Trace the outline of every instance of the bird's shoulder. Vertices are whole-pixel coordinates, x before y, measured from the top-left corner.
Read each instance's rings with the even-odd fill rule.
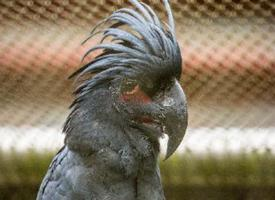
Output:
[[[63,146],[58,152],[53,159],[49,167],[46,175],[43,180],[38,193],[37,200],[46,199],[52,199],[52,192],[49,190],[54,190],[54,187],[57,187],[59,183],[60,177],[63,175],[62,172],[61,165],[64,160],[67,156],[68,155],[68,151],[67,147]]]

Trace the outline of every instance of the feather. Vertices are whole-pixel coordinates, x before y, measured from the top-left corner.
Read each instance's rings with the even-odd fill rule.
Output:
[[[128,0],[135,8],[122,8],[114,12],[108,17],[96,24],[88,38],[82,43],[84,43],[96,35],[101,34],[102,36],[99,44],[89,49],[83,56],[83,60],[91,53],[101,49],[103,51],[87,64],[72,74],[70,78],[76,76],[76,80],[87,74],[92,75],[89,79],[83,82],[77,89],[75,94],[82,96],[80,92],[89,91],[97,85],[105,81],[109,81],[115,78],[131,76],[151,76],[158,73],[161,77],[170,76],[180,77],[181,71],[181,55],[179,46],[175,37],[175,25],[171,9],[168,0],[163,0],[164,6],[167,13],[168,24],[161,21],[151,7],[144,3],[137,0]],[[106,43],[105,40],[110,37],[110,42]],[[101,28],[103,25],[104,27],[109,24],[107,28]]]

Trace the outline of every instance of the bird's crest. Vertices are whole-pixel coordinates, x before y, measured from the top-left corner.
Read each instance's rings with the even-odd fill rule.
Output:
[[[181,56],[179,47],[175,35],[175,26],[170,6],[167,0],[163,0],[168,19],[168,24],[161,21],[152,9],[146,4],[137,0],[129,0],[134,7],[133,9],[129,8],[122,8],[114,12],[108,17],[97,24],[93,29],[89,37],[84,42],[84,43],[98,34],[102,34],[101,42],[87,51],[83,58],[95,51],[101,49],[102,51],[97,57],[71,75],[71,77],[81,77],[88,74],[96,74],[83,82],[76,91],[77,94],[84,94],[102,83],[119,78],[127,77],[132,78],[146,76],[158,76],[162,78],[173,76],[179,79],[181,72]],[[107,28],[99,29],[105,24],[110,24]],[[104,43],[107,38],[111,38],[110,42]]]

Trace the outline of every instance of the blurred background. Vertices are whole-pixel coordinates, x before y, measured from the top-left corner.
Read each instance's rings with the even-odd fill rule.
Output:
[[[184,60],[182,79],[181,83],[188,97],[189,109],[189,129],[176,155],[166,162],[161,162],[161,167],[167,200],[228,199],[236,200],[275,199],[275,3],[271,0],[171,0],[177,29],[177,36],[181,47]],[[68,108],[73,98],[71,94],[74,89],[73,81],[66,79],[70,74],[82,65],[81,60],[83,54],[96,40],[86,45],[80,45],[97,21],[109,15],[113,10],[129,4],[123,0],[36,0],[0,0],[0,7],[0,176],[0,199],[34,199],[39,185],[53,156],[63,144],[62,126],[69,112]],[[153,6],[161,18],[165,18],[164,10],[160,0],[147,0],[146,2]]]

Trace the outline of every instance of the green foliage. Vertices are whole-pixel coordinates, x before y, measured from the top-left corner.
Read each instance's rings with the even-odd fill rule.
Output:
[[[161,162],[162,175],[164,184],[169,185],[180,185],[185,186],[192,185],[223,186],[275,186],[275,157],[268,150],[263,153],[259,153],[256,151],[249,153],[229,154],[224,154],[220,155],[207,153],[202,155],[195,155],[189,151],[182,155],[176,155],[166,162]]]
[[[27,152],[22,153],[13,151],[7,152],[9,153],[0,151],[0,185],[17,184],[22,184],[20,183],[29,184],[36,184],[41,181],[41,179],[47,168],[54,154],[49,152],[41,153],[31,150]]]
[[[244,153],[234,154],[225,154],[219,155],[207,153],[202,155],[198,155],[194,154],[190,151],[180,155],[176,155],[164,162],[160,160],[162,178],[168,200],[199,199],[275,199],[275,156],[268,151],[261,153],[255,151],[248,154]],[[8,152],[0,152],[0,199],[34,199],[40,183],[54,155],[54,152],[36,152],[31,150],[24,153],[12,151]]]

